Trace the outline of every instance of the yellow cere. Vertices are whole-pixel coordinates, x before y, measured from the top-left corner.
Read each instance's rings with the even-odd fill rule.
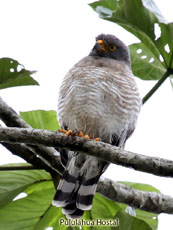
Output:
[[[100,45],[100,49],[103,51],[106,51],[103,40],[99,40],[96,42]]]

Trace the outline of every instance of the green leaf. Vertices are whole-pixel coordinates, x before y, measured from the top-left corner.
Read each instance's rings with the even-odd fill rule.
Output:
[[[145,221],[150,226],[152,230],[157,230],[158,228],[158,215],[153,213],[151,213],[137,209],[136,210],[136,214],[137,218]]]
[[[148,229],[155,230],[157,229],[158,221],[157,215],[152,213],[147,212],[135,209],[136,215],[136,217],[132,216],[127,213],[126,212],[127,205],[113,202],[102,196],[96,193],[94,199],[93,206],[90,212],[90,214],[86,213],[85,214],[83,218],[85,219],[98,220],[96,219],[109,220],[115,220],[118,218],[119,222],[119,226],[118,228],[114,226],[104,226],[104,229],[108,230],[113,229],[117,230],[118,229],[122,230],[127,229],[132,230],[137,229]],[[122,182],[124,183],[133,186],[134,188],[138,188],[137,187],[141,189],[145,188],[145,190],[157,191],[159,191],[151,186],[128,182]],[[92,230],[97,229],[103,229],[103,226],[97,226],[95,223],[95,226],[91,228]],[[141,226],[141,228],[138,227]],[[88,227],[85,228],[88,229]]]
[[[173,38],[172,40],[173,34],[173,23],[166,24],[162,23],[158,23],[160,27],[161,31],[161,36],[155,41],[158,48],[162,57],[163,57],[165,63],[168,68],[173,69]],[[168,49],[165,48],[167,47]]]
[[[138,229],[143,230],[152,230],[152,229],[147,223],[142,220],[141,220],[129,215],[126,213],[122,211],[119,211],[115,217],[119,219],[119,227],[115,229],[120,230],[140,230]]]
[[[152,230],[157,230],[158,226],[158,215],[154,213],[152,213],[137,209],[135,209],[136,215],[137,218],[143,220],[147,223],[148,223]],[[156,188],[150,185],[146,184],[137,183],[133,182],[125,182],[120,181],[119,183],[125,184],[135,189],[142,190],[142,191],[155,192],[160,193],[160,191]],[[125,211],[127,207],[127,205],[120,203],[118,203],[118,204],[124,212]]]
[[[119,210],[121,210],[119,206],[116,203],[109,200],[100,195],[101,194],[96,193],[94,197],[93,206],[90,212],[90,219],[96,220],[94,228],[91,229],[98,229],[102,230],[103,228],[103,226],[101,226],[97,225],[97,220],[100,220],[99,224],[100,222],[101,224],[101,220],[113,220],[116,214]],[[116,229],[115,227],[111,227],[107,225],[105,225],[104,228],[105,230]]]
[[[50,206],[46,211],[43,217],[39,220],[37,224],[34,228],[34,230],[41,230],[45,229],[49,227],[53,227],[54,230],[58,230],[60,226],[59,224],[59,220],[62,218],[64,218],[65,220],[64,214],[63,216],[61,208],[53,207],[55,206]],[[65,229],[63,225],[62,228],[63,230]]]
[[[160,191],[156,188],[151,185],[138,183],[134,182],[131,182],[119,181],[119,183],[128,185],[129,186],[135,189],[144,191],[153,192],[160,193]]]
[[[141,40],[142,48],[147,47],[147,53],[149,58],[153,57],[155,60],[155,65],[158,64],[158,68],[162,69],[173,68],[173,23],[167,23],[155,4],[153,0],[122,0],[118,1],[110,0],[100,0],[89,5],[99,14],[101,18],[118,24],[124,28],[128,31],[132,33]],[[140,70],[140,77],[143,79],[159,79],[161,74],[160,71],[156,71],[157,76],[149,75],[152,77],[145,77],[146,72],[145,70],[143,74]],[[155,28],[159,27],[161,31],[161,34],[158,38],[155,33]],[[135,60],[137,55],[137,60],[139,55],[135,53],[132,46],[132,59]],[[146,65],[146,60],[143,60],[142,64]],[[150,74],[153,67],[150,68]],[[163,58],[163,62],[161,61],[161,57]],[[168,48],[166,51],[166,47]]]
[[[154,58],[152,52],[142,43],[137,43],[129,46],[130,51],[131,55],[131,62],[134,75],[139,77],[144,80],[157,80],[159,79],[165,74],[166,70],[165,66],[161,63],[160,64],[160,60],[156,58]]]
[[[31,184],[41,180],[45,179],[45,178],[50,180],[50,178],[49,174],[42,170],[22,170],[18,171],[0,171],[0,207],[12,201],[16,196],[22,192]],[[6,166],[21,166],[30,165],[28,164],[24,164],[20,163],[22,164],[13,164],[3,165]]]
[[[37,224],[34,229],[35,230],[43,230],[49,228],[47,227],[51,227],[54,230],[60,230],[58,229],[65,230],[80,230],[80,226],[69,226],[68,222],[66,218],[62,213],[62,209],[61,208],[53,207],[55,206],[50,206],[48,210],[46,211],[44,215]],[[89,230],[88,228],[87,230]]]
[[[50,110],[52,111],[36,110],[35,111],[21,112],[20,113],[21,118],[24,120],[30,125],[34,128],[41,129],[45,129],[49,130],[54,131],[58,130],[60,128],[57,120],[57,116],[56,111]]]
[[[141,210],[137,209],[134,209],[136,216],[135,218],[145,221],[151,228],[153,230],[157,230],[158,226],[158,215],[153,213],[148,212]],[[126,204],[118,203],[117,201],[117,203],[119,206],[121,210],[121,211],[125,211],[125,213],[128,206]]]
[[[13,230],[33,230],[35,225],[37,225],[49,208],[55,191],[50,175],[43,170],[21,170],[19,171],[10,171],[0,172],[0,202],[1,206],[0,211],[0,229]],[[15,200],[12,199],[22,192],[26,193],[26,197]],[[11,164],[8,166],[18,166],[20,165],[24,166],[29,164]]]
[[[92,219],[96,219],[100,218],[105,219],[109,219],[114,218],[115,214],[120,210],[119,206],[114,202],[111,201],[105,198],[101,195],[97,193],[96,193],[94,197],[93,206],[91,210],[91,213]]]
[[[22,65],[17,61],[13,59],[7,58],[1,58],[0,61],[0,89],[4,89],[6,88],[18,86],[35,85],[39,85],[37,81],[32,78],[31,75],[35,73],[35,71],[31,71],[24,69],[24,66]]]
[[[43,170],[20,170],[16,171],[0,171],[0,206],[1,204],[0,213],[0,229],[13,230],[44,230],[48,228],[56,230],[79,230],[81,226],[60,225],[60,219],[66,219],[62,212],[61,208],[53,207],[51,204],[55,191],[50,175]],[[93,204],[93,208],[89,211],[85,212],[83,219],[86,220],[95,220],[95,226],[82,226],[82,230],[99,230],[103,229],[108,230],[127,229],[132,230],[139,229],[149,229],[156,230],[158,221],[157,215],[153,214],[151,220],[151,214],[147,212],[136,210],[136,217],[131,216],[125,212],[127,205],[113,202],[96,193]],[[119,217],[119,228],[106,225],[103,226],[97,225],[97,219],[108,220],[114,220]],[[135,188],[150,191],[159,191],[151,186],[128,182],[123,182]],[[15,200],[13,199],[23,192],[28,196]],[[7,166],[24,166],[29,164],[11,164]]]
[[[35,184],[32,185],[33,190],[29,194],[26,189],[23,191],[29,195],[24,198],[22,198],[12,202],[8,204],[1,209],[0,210],[0,229],[13,230],[20,230],[24,229],[28,230],[32,229],[33,230],[33,228],[44,214],[45,212],[49,207],[50,206],[54,191],[53,183],[50,181],[45,181],[43,182],[39,182]]]

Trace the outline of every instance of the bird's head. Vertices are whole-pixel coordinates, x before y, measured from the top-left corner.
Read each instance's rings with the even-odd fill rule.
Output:
[[[124,61],[126,64],[130,65],[130,56],[128,47],[120,40],[116,37],[113,35],[105,34],[101,34],[96,37],[96,43],[89,55],[92,56],[96,56],[108,58],[114,59],[120,61]]]

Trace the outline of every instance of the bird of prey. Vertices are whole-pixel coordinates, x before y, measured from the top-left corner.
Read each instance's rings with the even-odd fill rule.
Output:
[[[113,35],[105,34],[101,34],[96,37],[96,42],[93,48],[89,54],[72,67],[66,75],[62,83],[59,94],[58,105],[58,117],[59,123],[63,129],[70,130],[76,130],[81,131],[93,139],[99,137],[104,142],[123,148],[127,139],[131,136],[135,128],[141,105],[141,101],[131,68],[129,49],[123,42]],[[59,183],[52,205],[63,208],[62,211],[68,218],[80,218],[83,214],[85,210],[91,210],[93,199],[99,178],[108,166],[108,163],[95,157],[69,151],[61,150],[61,161],[65,168],[62,178]]]

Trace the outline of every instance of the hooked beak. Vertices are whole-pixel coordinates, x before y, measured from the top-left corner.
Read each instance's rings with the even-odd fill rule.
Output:
[[[100,50],[105,52],[106,51],[103,40],[99,40],[95,43],[99,44],[99,48]]]

